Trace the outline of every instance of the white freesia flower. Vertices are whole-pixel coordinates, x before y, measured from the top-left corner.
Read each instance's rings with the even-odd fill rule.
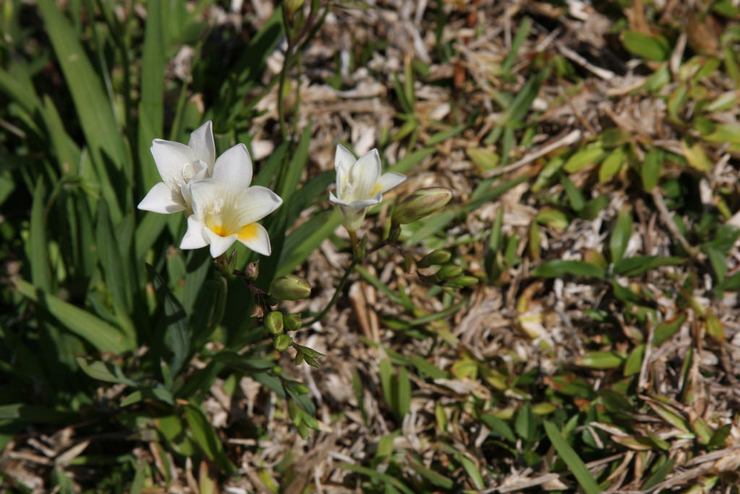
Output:
[[[257,222],[278,208],[282,203],[282,199],[271,190],[260,186],[250,186],[252,178],[252,162],[246,147],[242,144],[238,144],[221,155],[214,164],[212,174],[209,179],[191,182],[189,186],[192,203],[192,212],[187,221],[187,231],[180,245],[181,249],[196,249],[210,245],[210,252],[213,257],[219,257],[237,240],[252,250],[264,255],[270,255],[271,249],[269,237],[265,228]]]
[[[215,158],[215,148],[211,121],[210,120],[191,133],[188,145],[176,142],[159,139],[154,140],[151,147],[151,152],[153,156],[162,181],[154,185],[137,207],[140,209],[160,213],[173,213],[181,211],[188,211],[192,209],[189,188],[191,183],[210,176],[214,166]]]
[[[330,193],[330,201],[340,207],[345,217],[345,223],[348,229],[353,230],[357,229],[364,218],[367,208],[381,202],[383,194],[400,184],[406,179],[405,175],[390,172],[385,174],[381,174],[381,158],[376,148],[358,159],[344,147],[338,144],[336,151],[335,160],[336,182],[336,193]]]

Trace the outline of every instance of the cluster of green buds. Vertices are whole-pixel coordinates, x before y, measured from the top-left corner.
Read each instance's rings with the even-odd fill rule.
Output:
[[[474,286],[479,283],[479,278],[465,273],[463,267],[454,263],[452,253],[446,250],[434,250],[423,257],[416,263],[420,277],[424,280],[434,283],[442,283],[446,286],[454,288],[466,288]]]
[[[299,330],[302,324],[302,320],[300,314],[287,314],[279,310],[269,312],[265,317],[264,325],[274,337],[273,346],[277,351],[282,352],[286,350],[293,345],[293,339],[286,332]],[[309,298],[311,294],[311,287],[308,282],[299,277],[292,275],[277,277],[270,286],[269,293],[272,302],[278,303],[282,301],[295,301]]]

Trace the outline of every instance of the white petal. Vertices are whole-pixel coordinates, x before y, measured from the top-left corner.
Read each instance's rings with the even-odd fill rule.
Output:
[[[138,205],[138,209],[164,214],[173,213],[184,210],[184,206],[179,202],[176,193],[171,190],[164,182],[159,182],[153,186],[147,194]]]
[[[158,139],[154,139],[150,150],[153,156],[160,175],[164,182],[181,182],[183,167],[194,159],[191,149],[187,146],[180,143]]]
[[[354,197],[358,199],[364,199],[368,198],[373,194],[372,190],[380,177],[381,167],[381,163],[380,156],[376,148],[369,152],[357,160],[351,170],[351,179],[354,189]]]
[[[203,229],[208,239],[210,246],[210,252],[213,258],[218,257],[228,250],[228,249],[236,240],[236,235],[232,235],[223,237],[218,235],[207,228]]]
[[[335,156],[335,167],[337,191],[339,191],[343,189],[349,178],[349,173],[352,167],[357,160],[351,152],[341,145],[337,145]]]
[[[208,245],[208,242],[204,234],[204,225],[192,215],[187,218],[187,230],[181,242],[180,247],[182,249],[196,249],[204,247]]]
[[[208,166],[209,170],[212,168],[215,161],[215,146],[212,128],[212,122],[209,120],[191,133],[188,145],[190,147],[195,158],[202,160]]]
[[[351,202],[346,205],[353,209],[364,209],[380,203],[382,200],[382,194],[378,194],[371,199],[361,200],[356,200]]]
[[[227,191],[223,185],[212,180],[207,179],[195,182],[192,182],[188,185],[189,189],[189,197],[194,214],[198,219],[202,221],[208,208],[217,201],[223,202],[226,199]]]
[[[381,176],[377,185],[381,186],[379,192],[384,193],[394,188],[399,185],[406,180],[406,176],[398,173],[389,172]]]
[[[252,162],[246,147],[244,144],[237,144],[229,149],[218,157],[214,166],[212,177],[213,179],[226,185],[233,190],[243,189],[247,187],[251,184],[253,167]]]
[[[282,203],[282,199],[275,193],[266,187],[258,186],[252,186],[239,193],[234,199],[238,226],[257,222],[277,209]]]
[[[334,204],[341,205],[348,205],[349,203],[340,199],[335,196],[333,192],[330,192],[329,201]]]
[[[238,235],[238,239],[243,245],[256,252],[265,256],[269,256],[271,253],[271,248],[269,236],[267,230],[261,225],[257,223],[254,223],[248,226],[253,228],[249,235]]]

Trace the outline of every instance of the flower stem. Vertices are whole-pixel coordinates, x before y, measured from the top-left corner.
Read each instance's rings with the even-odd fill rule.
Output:
[[[358,262],[357,258],[353,256],[352,260],[343,275],[332,297],[325,307],[315,316],[302,324],[302,327],[308,327],[321,320],[336,303],[345,286],[348,281],[350,276]]]

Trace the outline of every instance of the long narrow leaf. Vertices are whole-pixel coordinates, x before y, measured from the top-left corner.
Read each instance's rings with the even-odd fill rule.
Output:
[[[149,150],[152,140],[163,135],[164,82],[165,64],[166,31],[163,20],[163,8],[166,3],[158,0],[148,0],[147,5],[147,17],[144,41],[142,64],[141,87],[141,97],[139,105],[138,149],[141,174],[141,184],[146,191],[159,180],[158,174]]]
[[[91,149],[103,196],[108,201],[114,221],[120,220],[123,204],[116,195],[116,190],[126,190],[118,183],[114,184],[110,173],[114,171],[130,180],[130,169],[121,132],[117,127],[110,102],[107,97],[102,85],[77,37],[76,32],[52,0],[39,0],[38,5],[48,34],[62,69],[87,141]]]
[[[20,294],[42,306],[66,328],[91,344],[100,351],[121,354],[133,348],[127,341],[123,333],[111,325],[88,312],[49,294],[43,292],[24,280],[18,280],[15,284],[17,290]]]
[[[576,478],[576,479],[586,494],[598,494],[602,491],[590,472],[577,454],[563,437],[557,427],[549,421],[544,421],[544,427],[547,435],[559,456],[565,463]]]

